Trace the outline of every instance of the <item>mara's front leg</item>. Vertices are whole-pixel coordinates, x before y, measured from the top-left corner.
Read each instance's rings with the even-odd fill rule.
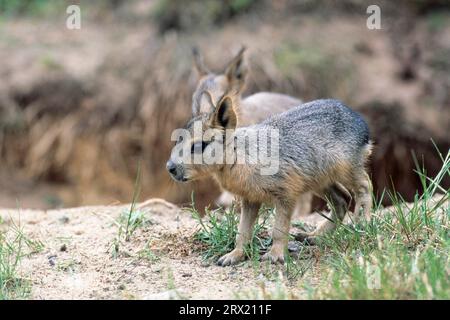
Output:
[[[237,264],[245,259],[245,253],[244,248],[246,244],[250,242],[252,237],[253,231],[253,227],[258,214],[259,209],[261,205],[260,203],[253,203],[243,200],[241,204],[241,213],[237,236],[235,249],[229,253],[221,257],[218,261],[218,265],[225,266]]]
[[[272,236],[273,241],[271,249],[262,257],[262,260],[268,260],[274,263],[284,263],[284,254],[288,244],[290,227],[291,223],[291,218],[293,213],[294,205],[288,205],[285,203],[281,204],[281,203],[276,206],[276,212],[274,225],[273,229]]]

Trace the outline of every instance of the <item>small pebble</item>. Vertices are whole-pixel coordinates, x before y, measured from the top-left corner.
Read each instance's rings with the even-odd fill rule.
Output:
[[[47,257],[49,258],[48,259],[50,266],[55,266],[56,262],[57,255],[51,255]]]

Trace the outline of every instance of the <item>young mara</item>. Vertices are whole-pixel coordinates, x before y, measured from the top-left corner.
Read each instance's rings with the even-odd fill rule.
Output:
[[[235,264],[245,259],[244,247],[251,239],[252,229],[260,207],[264,203],[275,206],[276,210],[272,236],[274,245],[262,258],[274,262],[283,262],[288,240],[291,218],[296,202],[302,194],[311,192],[327,200],[332,208],[333,218],[328,220],[308,236],[312,239],[317,235],[333,230],[338,222],[342,220],[347,210],[347,190],[353,191],[356,198],[355,213],[359,215],[359,207],[363,206],[366,216],[370,212],[371,202],[369,191],[370,182],[365,169],[365,164],[371,151],[368,126],[361,116],[337,100],[317,100],[293,108],[285,112],[273,116],[261,123],[239,128],[240,105],[232,94],[217,98],[205,90],[204,94],[213,112],[200,114],[192,119],[180,133],[166,166],[172,178],[180,182],[186,182],[208,176],[214,177],[222,188],[238,196],[241,200],[241,215],[235,249],[219,259],[218,263],[223,266]]]

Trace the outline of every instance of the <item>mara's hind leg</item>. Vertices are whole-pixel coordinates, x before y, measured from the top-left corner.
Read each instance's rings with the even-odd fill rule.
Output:
[[[294,210],[293,219],[299,219],[300,217],[308,215],[311,211],[313,195],[312,192],[308,192],[300,195],[296,203],[295,209]]]
[[[234,199],[234,195],[231,193],[227,191],[223,191],[220,196],[216,199],[215,203],[219,206],[225,208],[231,207],[231,206],[233,203]]]
[[[355,195],[355,205],[353,213],[353,218],[355,222],[359,221],[362,214],[368,222],[370,220],[372,207],[372,195],[371,197],[372,190],[372,186],[371,181],[369,176],[365,170],[360,170],[362,171],[354,175],[354,182],[353,180],[354,187],[353,187]]]
[[[346,198],[348,195],[348,191],[337,185],[333,185],[326,190],[323,195],[325,199],[328,203],[332,213],[331,219],[327,219],[316,228],[313,232],[309,233],[300,233],[296,235],[296,239],[301,241],[305,241],[311,244],[316,243],[315,238],[318,236],[323,235],[329,232],[334,231],[338,223],[341,223],[344,218],[348,208],[348,202]]]

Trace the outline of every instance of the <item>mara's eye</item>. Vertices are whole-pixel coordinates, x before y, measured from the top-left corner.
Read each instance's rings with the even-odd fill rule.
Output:
[[[191,153],[196,153],[198,154],[203,153],[204,150],[210,142],[202,141],[194,143],[193,142],[191,149]]]

